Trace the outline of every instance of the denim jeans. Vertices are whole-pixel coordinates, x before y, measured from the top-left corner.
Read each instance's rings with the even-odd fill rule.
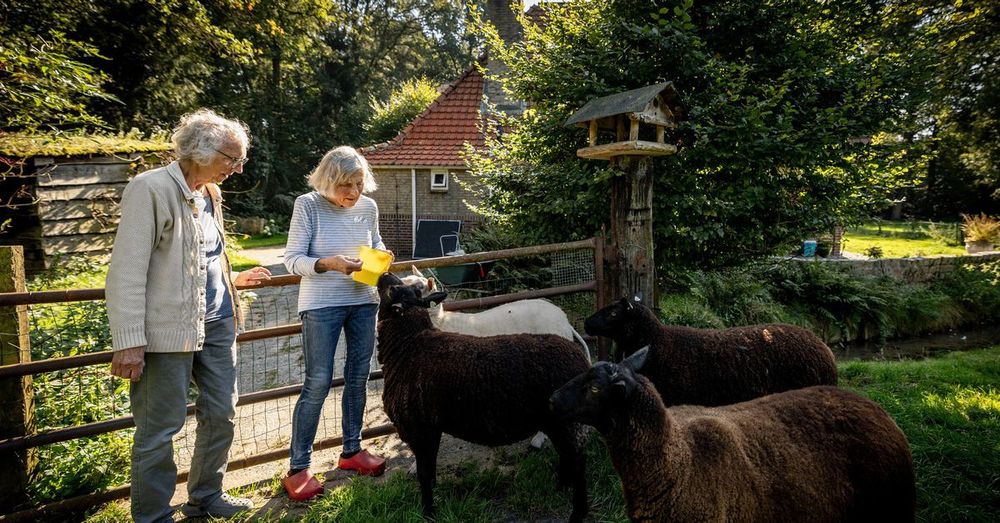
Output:
[[[131,485],[131,510],[133,519],[138,523],[170,521],[173,511],[169,504],[175,490],[177,469],[174,459],[173,437],[185,425],[188,390],[192,379],[197,387],[196,414],[197,423],[195,443],[187,485],[190,504],[209,504],[222,494],[222,482],[234,433],[234,421],[237,393],[235,325],[232,317],[206,323],[204,348],[200,351],[176,353],[146,353],[144,370],[139,381],[130,385],[131,408],[136,426],[132,448]]]
[[[361,432],[367,395],[367,384],[375,341],[377,304],[329,307],[301,312],[305,373],[304,384],[293,412],[290,465],[292,469],[308,468],[311,464],[312,448],[324,402],[329,392],[334,373],[334,359],[336,348],[342,328],[346,338],[346,352],[344,374],[345,383],[342,396],[343,453],[349,453],[360,450]]]

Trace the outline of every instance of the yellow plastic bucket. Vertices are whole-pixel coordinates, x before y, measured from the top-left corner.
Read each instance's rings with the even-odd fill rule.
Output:
[[[364,246],[360,246],[359,256],[362,261],[362,269],[354,272],[351,275],[354,280],[371,286],[376,286],[381,275],[387,271],[393,260],[393,255],[389,252]]]

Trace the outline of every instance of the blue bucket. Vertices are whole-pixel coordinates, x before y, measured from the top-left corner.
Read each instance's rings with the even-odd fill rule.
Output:
[[[817,244],[817,240],[807,240],[803,242],[802,253],[803,257],[812,257],[816,255]]]

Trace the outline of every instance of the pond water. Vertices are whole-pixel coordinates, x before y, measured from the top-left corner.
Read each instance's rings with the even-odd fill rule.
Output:
[[[882,360],[921,359],[945,352],[977,349],[1000,345],[1000,326],[994,326],[980,329],[959,331],[916,338],[912,338],[888,341],[881,347],[874,343],[852,344],[841,347],[831,347],[838,361],[857,359],[864,360]]]

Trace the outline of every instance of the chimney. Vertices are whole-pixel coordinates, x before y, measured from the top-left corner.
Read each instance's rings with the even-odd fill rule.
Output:
[[[526,105],[523,101],[511,100],[504,91],[500,82],[510,74],[505,64],[491,56],[487,56],[487,61],[486,65],[487,73],[484,79],[484,93],[488,102],[496,111],[510,115],[519,115],[523,113]],[[514,1],[514,8],[511,0],[487,0],[485,7],[486,18],[494,25],[507,47],[523,39],[523,29],[514,10],[523,8],[523,4],[519,0]]]

